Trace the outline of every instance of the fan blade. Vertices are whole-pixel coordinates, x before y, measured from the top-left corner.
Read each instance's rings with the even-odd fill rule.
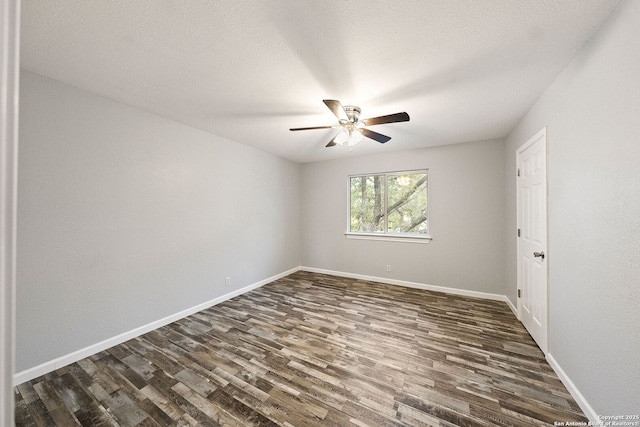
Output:
[[[317,129],[326,129],[334,127],[335,126],[317,126],[313,127],[309,127],[295,128],[290,128],[290,131],[312,130]]]
[[[363,135],[376,141],[380,143],[385,143],[391,139],[391,137],[375,132],[365,128],[364,128],[360,130]]]
[[[326,146],[327,147],[332,147],[337,145],[337,143],[335,141],[338,136],[343,132],[341,131],[342,132],[338,132]]]
[[[363,121],[367,126],[374,125],[390,123],[409,121],[410,119],[409,115],[405,112],[400,112],[402,113],[397,113],[388,115],[375,117],[363,120]]]
[[[325,104],[339,120],[348,120],[348,118],[339,100],[322,100]]]

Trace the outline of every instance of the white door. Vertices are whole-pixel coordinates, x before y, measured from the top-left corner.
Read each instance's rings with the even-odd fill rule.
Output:
[[[518,314],[520,319],[540,348],[546,355],[547,350],[547,203],[546,166],[546,127],[520,147],[517,152],[517,183],[518,261]]]

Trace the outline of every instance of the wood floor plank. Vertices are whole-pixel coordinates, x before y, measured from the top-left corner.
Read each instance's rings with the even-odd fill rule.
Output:
[[[167,426],[422,426],[508,426],[549,425],[556,421],[588,421],[523,327],[505,303],[300,271],[16,387],[16,425],[21,426]]]

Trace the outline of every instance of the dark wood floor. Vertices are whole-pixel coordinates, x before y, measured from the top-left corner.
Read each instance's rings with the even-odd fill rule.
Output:
[[[60,426],[85,425],[162,425],[400,426],[553,425],[554,421],[587,421],[523,327],[504,303],[303,272],[298,272],[270,284],[16,387],[16,425]]]

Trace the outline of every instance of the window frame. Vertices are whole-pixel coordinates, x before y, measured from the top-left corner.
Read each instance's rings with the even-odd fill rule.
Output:
[[[384,172],[377,172],[361,174],[355,174],[347,176],[347,199],[346,220],[347,218],[345,237],[352,239],[374,240],[402,242],[424,243],[428,243],[432,240],[431,231],[431,224],[429,216],[429,192],[430,180],[428,167],[421,169],[407,170]],[[388,211],[387,213],[389,193],[388,195],[388,177],[393,176],[412,175],[415,174],[425,174],[427,177],[427,183],[426,187],[427,195],[427,234],[413,233],[405,233],[389,232],[388,227]],[[382,232],[365,232],[351,231],[351,180],[354,178],[371,177],[372,176],[384,176],[384,226]]]

